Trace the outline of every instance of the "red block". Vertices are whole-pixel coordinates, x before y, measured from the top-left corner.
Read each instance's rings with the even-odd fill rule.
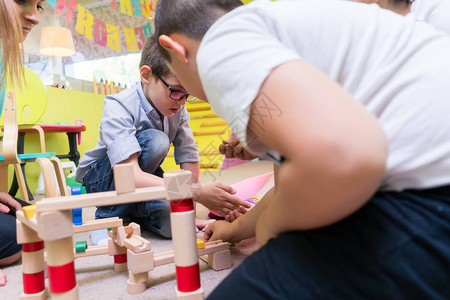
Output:
[[[201,287],[200,284],[200,280],[199,265],[198,263],[194,265],[187,267],[182,267],[176,266],[176,271],[177,283],[178,291],[183,292],[192,292],[197,290]]]
[[[175,200],[170,202],[171,210],[171,212],[175,212],[173,213],[180,212],[184,212],[194,210],[194,205],[192,200],[190,199],[185,199],[183,200]]]
[[[76,281],[74,263],[73,261],[67,264],[59,266],[48,266],[48,276],[50,283],[50,291],[53,293],[61,293],[69,291],[73,289],[76,285]]]
[[[45,284],[44,271],[42,271],[37,273],[31,274],[27,274],[23,273],[23,281],[24,293],[27,294],[33,294],[41,292],[45,289]]]
[[[117,255],[114,255],[114,263],[123,263],[127,262],[127,254],[121,254]]]
[[[39,241],[39,242],[30,243],[26,243],[22,245],[22,250],[25,252],[35,252],[44,249],[44,243],[43,241]]]

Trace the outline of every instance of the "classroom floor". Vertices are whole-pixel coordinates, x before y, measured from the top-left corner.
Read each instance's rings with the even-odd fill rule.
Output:
[[[149,273],[149,280],[147,284],[147,289],[143,294],[131,295],[126,292],[127,286],[128,272],[115,273],[111,257],[107,255],[101,255],[92,257],[80,258],[75,261],[76,275],[80,299],[98,299],[102,297],[109,299],[175,299],[175,292],[176,284],[174,263],[158,267]],[[214,271],[204,262],[200,260],[201,280],[202,287],[206,296],[238,265],[249,255],[257,249],[256,239],[248,239],[232,247],[231,251],[232,255],[233,268],[220,271]],[[200,176],[200,182],[220,181],[226,184],[231,184],[258,175],[272,171],[272,163],[265,161],[258,161],[244,164],[222,171],[202,172]],[[22,283],[21,260],[12,265],[1,269],[8,275],[8,281],[6,287],[0,287],[0,299],[18,299],[22,291]],[[171,240],[161,238],[147,231],[142,230],[142,236],[151,242],[151,246],[155,254],[173,250]],[[83,220],[93,220],[95,208],[83,209]],[[197,205],[197,214],[199,218],[207,218],[208,210],[201,205]],[[79,241],[90,241],[89,233],[81,233],[74,236],[74,242]],[[202,238],[203,234],[200,232],[197,237]],[[48,288],[48,279],[46,283]]]

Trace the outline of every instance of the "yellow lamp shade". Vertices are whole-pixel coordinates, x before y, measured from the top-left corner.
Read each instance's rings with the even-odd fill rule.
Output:
[[[42,28],[41,36],[40,49],[40,53],[44,55],[51,56],[71,56],[75,54],[74,44],[71,32],[69,29],[61,27],[49,27],[51,26]]]

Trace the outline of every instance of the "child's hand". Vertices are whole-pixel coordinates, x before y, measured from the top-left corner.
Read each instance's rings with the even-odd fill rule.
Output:
[[[193,190],[194,194],[194,199],[198,202],[202,204],[209,209],[216,212],[224,217],[234,210],[239,209],[242,207],[249,208],[252,206],[249,203],[233,195],[237,192],[230,186],[227,186],[219,182],[212,183],[208,183],[196,186]]]
[[[11,209],[10,210],[10,206],[14,211],[21,211],[22,209],[22,207],[19,202],[18,202],[9,195],[10,194],[0,192],[0,212],[5,213],[9,213]]]
[[[228,158],[237,158],[243,160],[250,160],[254,159],[258,157],[247,151],[243,144],[236,138],[229,140],[223,140],[222,143],[219,147],[219,152],[224,155]]]
[[[238,218],[250,210],[256,204],[250,203],[251,207],[250,208],[242,207],[241,207],[237,210],[235,210],[231,212],[226,216],[225,215],[225,220],[229,222],[233,222]]]
[[[230,233],[231,225],[229,222],[223,221],[217,221],[212,223],[207,226],[204,232],[204,236],[203,238],[205,242],[217,240],[221,240],[225,242],[231,242],[231,235]]]
[[[217,220],[212,219],[208,220],[199,219],[197,218],[195,219],[195,223],[198,233],[198,229],[205,231],[206,227],[210,224],[216,221]]]

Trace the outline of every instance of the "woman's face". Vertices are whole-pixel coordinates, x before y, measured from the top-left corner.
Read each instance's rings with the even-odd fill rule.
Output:
[[[42,5],[46,0],[14,0],[16,4],[18,12],[21,22],[23,33],[23,39],[25,40],[28,34],[32,29],[35,26],[39,23],[40,11],[43,10]]]

